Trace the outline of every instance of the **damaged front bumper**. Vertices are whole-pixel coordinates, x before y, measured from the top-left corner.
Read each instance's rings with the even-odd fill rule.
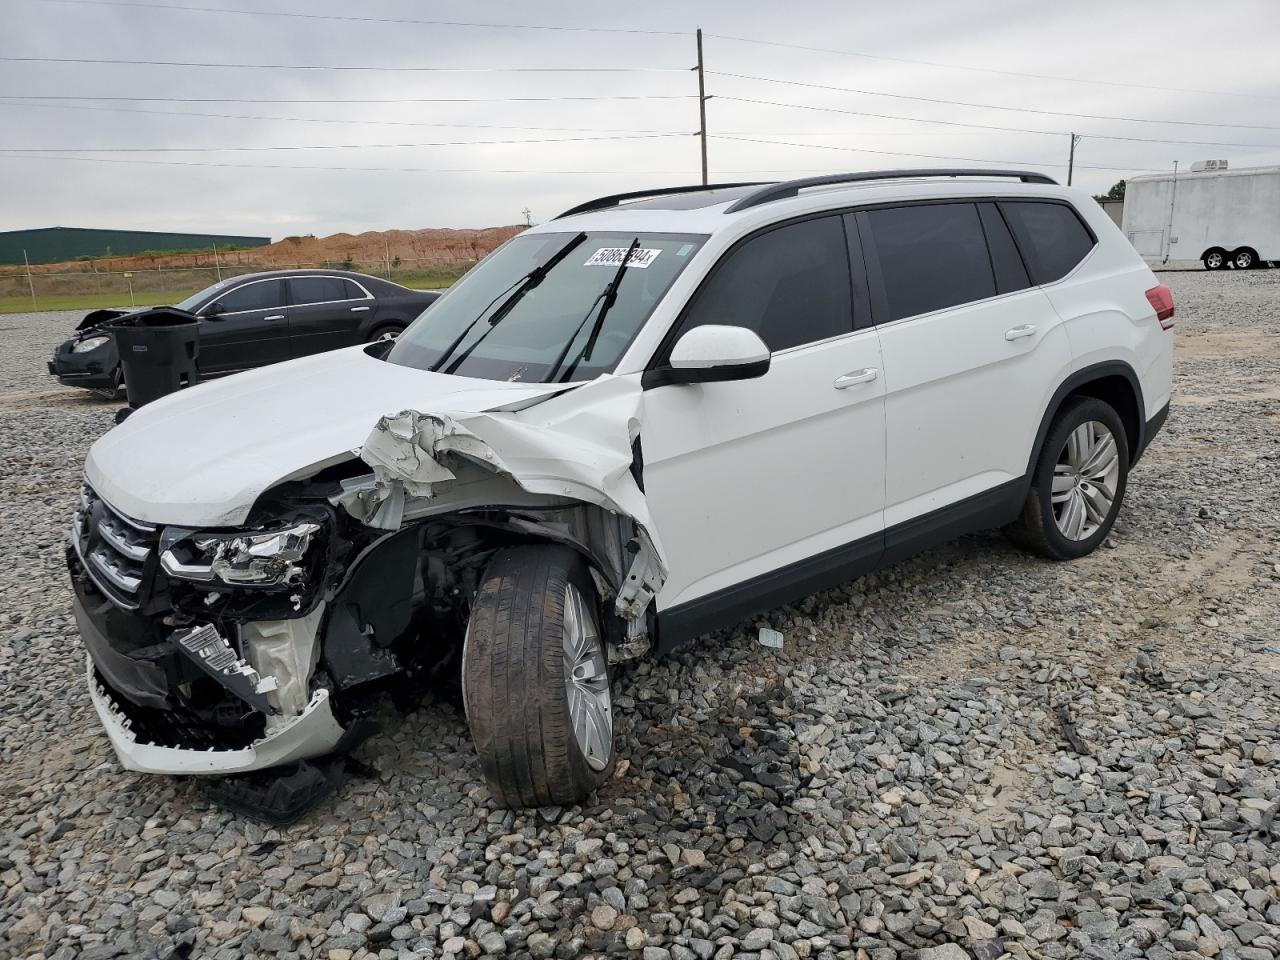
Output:
[[[343,737],[344,729],[333,716],[328,691],[318,690],[300,715],[291,719],[244,748],[223,750],[211,749],[203,750],[163,746],[141,742],[132,730],[132,724],[110,693],[98,680],[92,658],[87,658],[87,678],[91,699],[118,758],[126,769],[139,772],[175,775],[224,775],[250,772],[331,753]]]

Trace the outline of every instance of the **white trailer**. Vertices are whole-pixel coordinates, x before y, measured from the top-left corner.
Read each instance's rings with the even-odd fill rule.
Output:
[[[1121,227],[1132,244],[1151,266],[1200,260],[1208,270],[1230,266],[1242,269],[1280,260],[1280,166],[1226,169],[1226,160],[1194,163],[1191,170],[1137,176],[1127,181]]]

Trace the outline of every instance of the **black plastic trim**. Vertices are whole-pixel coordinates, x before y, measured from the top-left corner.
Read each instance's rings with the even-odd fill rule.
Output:
[[[669,385],[685,385],[703,383],[737,381],[758,378],[765,375],[771,367],[771,356],[761,360],[743,364],[735,364],[704,368],[684,369],[664,366],[644,371],[641,378],[642,389],[649,389]]]
[[[553,219],[560,219],[579,214],[617,206],[626,201],[651,197],[713,191],[714,190],[765,185],[761,181],[677,186],[636,191],[601,197],[580,204],[563,212]]]
[[[1153,417],[1146,421],[1145,429],[1139,446],[1131,457],[1130,467],[1137,463],[1155,437],[1163,427],[1167,420],[1170,408],[1167,402]]]
[[[1134,392],[1136,408],[1139,412],[1137,441],[1132,447],[1139,452],[1145,448],[1147,440],[1147,423],[1141,414],[1145,407],[1140,383],[1134,369],[1123,361],[1106,361],[1082,368],[1069,375],[1054,393],[1046,409],[1028,460],[1027,476],[1032,476],[1043,443],[1054,418],[1066,397],[1081,386],[1106,376],[1120,376],[1127,381]],[[1130,466],[1137,462],[1137,456],[1130,456]]]
[[[729,205],[724,212],[733,213],[778,200],[797,196],[801,190],[812,187],[885,180],[939,177],[1015,178],[1025,183],[1037,183],[1057,186],[1057,182],[1046,175],[1032,171],[963,169],[942,168],[934,169],[925,168],[881,171],[868,171],[811,177],[767,185]]]

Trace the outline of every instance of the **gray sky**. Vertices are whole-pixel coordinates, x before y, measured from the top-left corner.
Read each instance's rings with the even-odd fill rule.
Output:
[[[675,32],[681,35],[400,24],[219,13],[45,0],[5,0],[0,56],[434,68],[414,71],[247,69],[0,61],[0,229],[60,225],[281,235],[439,226],[474,227],[520,222],[526,205],[539,221],[594,195],[698,180],[694,27],[705,29],[711,179],[779,179],[833,171],[991,161],[1039,168],[1064,181],[1069,130],[1081,132],[1075,183],[1097,192],[1131,174],[1218,156],[1245,167],[1280,162],[1280,24],[1272,0],[1239,0],[1224,6],[1181,0],[1026,2],[744,2],[598,4],[297,0],[162,0],[175,6],[250,9],[352,17],[432,19]],[[211,102],[27,100],[33,96],[206,98]],[[1195,126],[1049,115],[1022,110],[1245,125]],[[322,100],[492,98],[491,102],[318,103]],[[1045,131],[1053,135],[920,123],[900,117]],[[494,72],[493,68],[613,68],[612,72]],[[1098,139],[1109,136],[1242,144],[1219,146]],[[510,97],[659,97],[659,99],[513,101]],[[1144,86],[1102,85],[984,71],[1038,74]],[[233,147],[298,147],[308,145],[359,145],[337,149],[226,150]],[[473,141],[629,137],[506,145]],[[1011,107],[1018,111],[900,99],[918,97]],[[98,150],[19,156],[4,150]],[[800,50],[728,37],[845,51]],[[236,114],[254,119],[176,114]]]

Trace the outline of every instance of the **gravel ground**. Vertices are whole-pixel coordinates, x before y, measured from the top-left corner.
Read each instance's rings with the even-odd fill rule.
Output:
[[[360,750],[371,772],[288,830],[269,829],[214,807],[188,782],[126,774],[117,765],[87,699],[60,551],[86,445],[110,426],[113,407],[49,385],[42,363],[73,315],[0,316],[0,537],[9,561],[0,567],[0,791],[0,955],[86,958],[191,955],[353,958],[632,955],[644,960],[1021,957],[1273,958],[1280,954],[1280,823],[1271,824],[1280,787],[1280,272],[1166,275],[1178,303],[1177,389],[1170,422],[1132,478],[1123,512],[1105,549],[1080,562],[1053,565],[1021,555],[996,534],[977,536],[760,618],[787,635],[782,652],[759,647],[750,625],[715,636],[667,662],[635,664],[617,682],[621,765],[590,805],[517,814],[492,808],[458,709],[429,702]],[[1073,751],[1063,718],[1086,752]]]

